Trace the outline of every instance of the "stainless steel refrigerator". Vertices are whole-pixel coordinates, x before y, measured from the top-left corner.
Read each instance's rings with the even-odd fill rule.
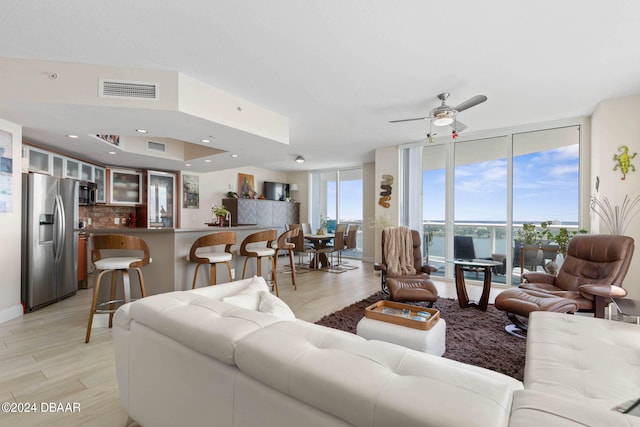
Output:
[[[34,310],[76,293],[78,287],[77,276],[77,234],[74,230],[78,223],[78,182],[70,179],[63,179],[35,173],[24,173],[23,181],[22,260],[22,301],[27,311]]]

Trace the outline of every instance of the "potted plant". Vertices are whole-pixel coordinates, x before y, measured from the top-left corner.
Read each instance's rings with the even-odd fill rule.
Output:
[[[218,225],[222,227],[224,225],[224,221],[227,216],[229,213],[228,209],[224,206],[217,206],[213,205],[212,209],[214,217],[215,218],[217,218]]]
[[[577,231],[573,231],[569,232],[567,228],[561,226],[556,234],[549,234],[550,240],[555,243],[559,246],[558,253],[563,255],[562,256],[566,256],[568,245],[571,239],[577,234],[583,234],[587,233],[587,230],[581,229]]]

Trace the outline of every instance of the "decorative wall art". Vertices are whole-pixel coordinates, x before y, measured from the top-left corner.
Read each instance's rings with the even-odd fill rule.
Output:
[[[0,212],[12,212],[13,191],[12,190],[13,178],[12,149],[13,151],[12,140],[12,134],[4,131],[0,131]]]
[[[382,179],[380,188],[383,190],[380,193],[379,205],[385,208],[390,208],[390,203],[392,191],[393,177],[392,175],[385,174],[382,175]]]
[[[199,209],[199,176],[193,175],[182,175],[183,187],[183,208],[188,209]]]
[[[105,142],[118,146],[120,145],[120,136],[118,135],[113,135],[95,134],[94,137]]]
[[[238,173],[238,194],[240,198],[254,198],[255,194],[254,187],[254,177],[253,175]]]
[[[636,171],[635,165],[631,164],[631,159],[636,157],[637,153],[635,152],[631,155],[629,155],[629,146],[623,145],[617,148],[620,154],[614,154],[613,160],[617,162],[613,169],[615,171],[619,168],[623,175],[621,180],[626,180],[626,174],[630,171]]]

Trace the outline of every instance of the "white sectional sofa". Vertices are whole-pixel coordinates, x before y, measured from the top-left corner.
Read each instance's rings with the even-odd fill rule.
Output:
[[[122,307],[116,314],[114,324],[115,357],[121,403],[132,419],[145,427],[186,425],[195,426],[394,426],[468,426],[599,425],[606,426],[639,425],[638,418],[609,411],[610,407],[640,393],[630,385],[639,383],[634,379],[619,393],[609,399],[583,390],[572,395],[571,389],[557,383],[568,377],[577,388],[591,386],[591,380],[580,383],[580,374],[573,376],[549,370],[549,374],[538,373],[538,367],[546,370],[550,360],[558,360],[558,367],[569,359],[571,353],[552,348],[548,358],[541,354],[550,350],[544,342],[528,348],[527,357],[537,359],[532,366],[527,362],[526,373],[531,389],[525,391],[522,383],[502,374],[380,341],[369,341],[352,334],[297,320],[286,304],[269,293],[263,279],[255,278],[188,291],[166,293],[145,298]],[[536,316],[532,316],[532,336],[536,336]],[[568,370],[582,370],[584,366],[572,364]],[[597,384],[610,384],[605,374]]]

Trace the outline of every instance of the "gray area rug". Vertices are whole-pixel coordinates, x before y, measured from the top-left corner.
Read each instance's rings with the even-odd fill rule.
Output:
[[[519,380],[523,380],[526,341],[506,333],[503,327],[509,323],[505,313],[497,309],[490,304],[486,312],[473,308],[462,309],[455,299],[439,299],[432,307],[439,310],[442,318],[446,319],[446,349],[444,357],[506,374]],[[350,332],[355,334],[358,321],[364,316],[364,311],[366,307],[382,299],[386,299],[384,294],[379,292],[366,299],[362,300],[334,313],[325,316],[316,323],[322,325]],[[422,305],[418,303],[410,303],[414,305]]]

